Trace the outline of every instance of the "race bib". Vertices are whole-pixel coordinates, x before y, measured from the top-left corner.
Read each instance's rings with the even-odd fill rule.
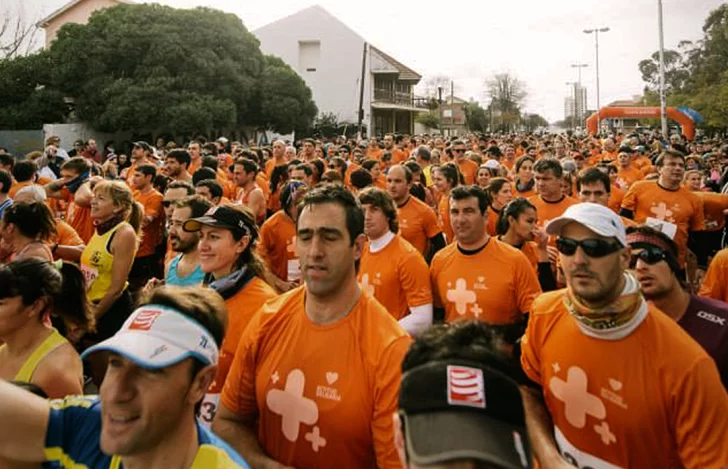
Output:
[[[651,217],[647,217],[645,224],[650,227],[660,231],[668,236],[673,240],[677,231],[677,225],[666,221]]]
[[[287,278],[288,282],[292,282],[300,280],[302,276],[300,268],[300,263],[299,259],[292,259],[287,261]]]
[[[90,290],[91,286],[98,277],[98,270],[94,268],[84,264],[81,265],[81,270],[85,280],[86,290]]]
[[[568,441],[558,428],[554,426],[554,434],[556,442],[564,459],[570,464],[581,469],[621,469],[620,467],[607,462],[588,453],[578,449]]]
[[[203,427],[210,429],[218,408],[219,407],[220,395],[219,393],[212,394],[208,393],[203,399],[198,416],[198,420]]]

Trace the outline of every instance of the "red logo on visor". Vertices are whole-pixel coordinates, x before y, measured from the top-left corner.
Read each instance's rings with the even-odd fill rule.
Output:
[[[160,310],[146,309],[138,312],[129,327],[129,330],[150,330],[153,325],[157,319],[163,312]]]
[[[448,401],[450,405],[468,406],[472,407],[485,408],[486,404],[483,371],[476,368],[461,366],[451,366],[447,366],[448,394]]]

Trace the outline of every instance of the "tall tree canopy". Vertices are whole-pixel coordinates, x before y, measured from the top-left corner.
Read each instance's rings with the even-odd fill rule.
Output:
[[[258,41],[237,16],[207,8],[184,10],[153,4],[122,4],[93,13],[87,25],[67,24],[61,28],[49,51],[50,73],[48,88],[72,98],[77,117],[101,131],[144,130],[152,129],[182,133],[204,132],[208,130],[233,128],[246,125],[286,132],[316,116],[316,108],[306,83],[280,60],[263,57]]]

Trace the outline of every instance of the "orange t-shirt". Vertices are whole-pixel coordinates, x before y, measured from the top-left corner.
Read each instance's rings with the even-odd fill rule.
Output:
[[[724,229],[726,222],[726,216],[723,210],[728,210],[728,195],[712,192],[692,192],[695,194],[702,200],[706,231],[718,231]]]
[[[66,215],[65,219],[81,238],[85,244],[87,244],[95,232],[95,228],[91,214],[90,206],[79,206],[74,201],[74,196],[65,186],[62,190],[63,197],[67,202]]]
[[[455,239],[454,232],[451,225],[450,220],[450,203],[449,205],[450,198],[449,194],[443,194],[440,199],[438,205],[439,224],[446,238],[446,243],[451,244]]]
[[[374,159],[379,161],[380,160],[383,153],[383,150],[377,148],[376,150],[372,150],[371,147],[367,147],[365,154],[367,159]]]
[[[562,453],[577,467],[610,468],[616,467],[710,469],[725,468],[728,461],[728,397],[721,383],[715,363],[697,343],[674,321],[653,306],[647,306],[646,316],[627,337],[604,338],[587,335],[563,304],[564,289],[543,294],[534,302],[526,333],[522,340],[521,365],[529,378],[542,386],[546,405],[552,418],[557,443]]]
[[[578,200],[568,196],[564,196],[557,202],[550,202],[543,200],[539,194],[528,199],[536,208],[538,217],[538,226],[543,227],[551,220],[560,216],[565,212],[567,208],[579,202]]]
[[[508,159],[504,157],[505,158],[502,158],[500,162],[502,166],[506,168],[509,171],[513,171],[514,167],[515,167],[516,159]]]
[[[256,184],[260,187],[263,192],[266,202],[270,198],[271,194],[269,181],[264,172],[258,172],[256,176]]]
[[[256,422],[258,441],[267,455],[284,465],[299,468],[319,467],[400,469],[401,465],[394,445],[392,415],[397,410],[402,360],[411,342],[409,336],[379,303],[364,292],[346,317],[330,325],[320,326],[312,322],[305,312],[306,288],[302,286],[266,303],[255,317],[242,338],[221,397],[223,406],[250,422]]]
[[[397,216],[399,224],[399,234],[410,243],[424,256],[428,248],[430,239],[442,232],[437,217],[432,209],[426,204],[413,196],[410,196],[405,204],[397,208]]]
[[[716,253],[711,262],[705,275],[700,291],[700,295],[728,303],[728,248],[724,248]]]
[[[469,159],[465,158],[459,161],[456,160],[457,165],[465,181],[465,185],[471,185],[475,183],[476,178],[479,167],[477,163]]]
[[[498,236],[497,229],[497,224],[500,214],[500,212],[495,211],[492,206],[488,206],[487,211],[487,233],[491,236]]]
[[[696,195],[683,187],[673,191],[664,189],[658,185],[656,181],[639,181],[632,186],[626,194],[622,203],[622,208],[632,211],[634,215],[633,220],[639,224],[646,224],[648,218],[664,223],[675,225],[676,232],[674,239],[679,248],[679,265],[684,267],[688,238],[688,231],[699,231],[704,230],[705,226],[702,200]]]
[[[393,164],[399,164],[404,162],[407,161],[409,154],[408,152],[398,148],[394,148],[392,151],[392,158]]]
[[[56,218],[55,222],[56,224],[57,234],[49,240],[50,244],[56,244],[63,246],[81,246],[85,244],[76,231],[69,224],[62,220]],[[53,257],[57,259],[59,257],[55,256]]]
[[[23,188],[26,187],[33,185],[33,181],[32,180],[28,180],[28,181],[21,182],[19,183],[14,181],[9,190],[7,194],[11,199],[14,198],[18,191]]]
[[[428,267],[422,255],[408,242],[398,235],[394,235],[390,243],[379,252],[371,252],[371,245],[367,244],[362,254],[357,278],[363,289],[376,298],[397,321],[408,315],[411,307],[423,306],[432,303],[432,293],[428,273]]]
[[[165,216],[162,203],[163,199],[162,194],[153,189],[144,195],[136,189],[133,194],[135,200],[144,206],[144,217],[153,217],[155,219],[141,229],[142,237],[136,256],[138,258],[152,255],[161,241]]]
[[[462,254],[456,242],[444,248],[433,257],[430,269],[430,276],[433,287],[434,307],[445,308],[445,322],[452,322],[459,319],[475,319],[494,324],[510,324],[520,319],[522,315],[530,311],[532,301],[541,291],[538,279],[529,261],[522,252],[492,237],[483,249],[475,254],[470,255]]]
[[[532,187],[531,189],[522,192],[518,190],[516,182],[512,182],[512,194],[513,198],[517,198],[520,197],[528,199],[532,197],[537,195],[537,192],[533,186]]]
[[[525,242],[521,247],[521,252],[527,257],[538,277],[538,271],[539,255],[538,246],[536,242]]]
[[[269,269],[279,278],[286,281],[300,280],[301,276],[298,258],[296,251],[296,227],[294,222],[284,211],[278,211],[264,222],[260,230],[260,241],[258,245],[258,252],[265,261]]]
[[[631,166],[626,169],[620,167],[618,170],[616,184],[622,189],[627,190],[633,183],[645,178],[643,174],[637,167]]]
[[[616,213],[619,213],[625,194],[625,191],[615,185],[610,185],[610,191],[609,198],[607,204],[608,208],[609,208]]]

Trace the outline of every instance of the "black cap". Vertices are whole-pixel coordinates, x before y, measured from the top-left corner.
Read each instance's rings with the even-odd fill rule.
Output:
[[[223,205],[210,208],[203,217],[192,218],[185,221],[182,227],[185,232],[195,232],[200,230],[202,225],[228,229],[242,232],[249,235],[253,238],[257,238],[258,232],[257,228],[252,218],[241,209],[237,209]]]
[[[626,153],[630,154],[634,153],[634,151],[631,147],[627,146],[620,146],[618,150],[618,153]]]
[[[434,465],[462,459],[477,460],[508,469],[522,469],[531,467],[531,454],[520,391],[516,382],[501,372],[480,363],[454,359],[430,362],[407,371],[402,377],[399,406],[403,423],[408,457],[418,465]]]

